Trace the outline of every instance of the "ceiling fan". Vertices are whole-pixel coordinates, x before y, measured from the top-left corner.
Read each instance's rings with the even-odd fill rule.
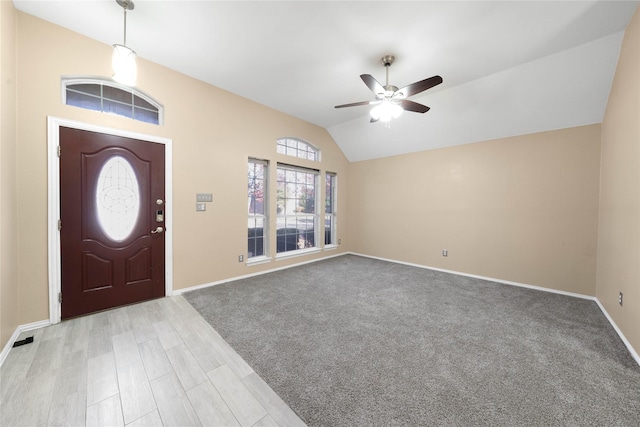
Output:
[[[370,122],[376,122],[380,120],[387,123],[393,118],[397,118],[403,110],[421,113],[425,113],[431,108],[422,104],[406,99],[406,98],[424,91],[442,83],[443,79],[437,75],[400,88],[389,84],[389,68],[395,60],[394,55],[385,55],[381,60],[386,69],[386,86],[381,85],[375,78],[368,74],[359,75],[367,86],[374,94],[376,99],[372,101],[365,101],[335,106],[335,108],[341,108],[366,105],[376,105],[370,112],[371,117]]]

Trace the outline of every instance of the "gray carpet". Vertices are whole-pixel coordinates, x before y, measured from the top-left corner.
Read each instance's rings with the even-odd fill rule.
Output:
[[[183,295],[308,425],[315,426],[519,425],[640,426],[640,369],[595,302],[355,256],[348,255],[187,293]]]

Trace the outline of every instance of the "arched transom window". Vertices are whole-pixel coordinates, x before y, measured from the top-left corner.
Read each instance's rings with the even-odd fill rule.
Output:
[[[62,86],[63,100],[65,104],[96,111],[115,114],[140,121],[160,125],[163,121],[163,108],[159,103],[146,95],[132,88],[109,81],[91,78],[75,79],[62,79]]]
[[[320,161],[320,150],[308,142],[295,138],[285,137],[287,138],[281,138],[277,140],[277,152],[281,154],[314,161]]]

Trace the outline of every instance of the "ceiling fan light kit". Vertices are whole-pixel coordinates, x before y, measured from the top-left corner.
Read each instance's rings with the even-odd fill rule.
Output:
[[[442,83],[443,79],[437,75],[400,88],[389,84],[389,68],[395,60],[394,55],[386,55],[380,59],[386,70],[386,83],[383,87],[373,76],[364,73],[360,76],[363,81],[375,95],[376,99],[373,101],[365,101],[335,106],[335,108],[341,108],[365,105],[374,105],[370,112],[370,122],[375,122],[380,121],[384,123],[388,126],[392,118],[397,118],[401,115],[402,111],[408,111],[420,113],[425,113],[431,108],[405,98],[417,94]]]
[[[137,77],[136,52],[126,46],[126,32],[127,28],[126,24],[127,10],[133,10],[135,6],[132,0],[116,0],[116,3],[123,8],[124,14],[124,37],[123,44],[113,44],[113,50],[112,57],[113,79],[119,83],[130,86],[135,86]]]
[[[385,123],[389,123],[392,118],[398,118],[401,114],[403,110],[399,104],[390,101],[384,100],[372,108],[370,112],[370,116],[373,122],[380,120]]]

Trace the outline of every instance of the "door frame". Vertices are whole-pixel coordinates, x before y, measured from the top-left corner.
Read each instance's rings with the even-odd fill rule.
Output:
[[[61,256],[60,233],[58,229],[58,222],[60,218],[60,170],[58,152],[58,147],[60,142],[59,127],[66,127],[128,138],[136,139],[165,145],[165,287],[165,296],[171,296],[173,292],[173,232],[172,221],[173,217],[172,200],[172,139],[100,126],[56,117],[47,116],[47,144],[48,180],[48,259],[49,303],[49,321],[51,325],[61,322],[61,305],[58,296],[61,291]]]

